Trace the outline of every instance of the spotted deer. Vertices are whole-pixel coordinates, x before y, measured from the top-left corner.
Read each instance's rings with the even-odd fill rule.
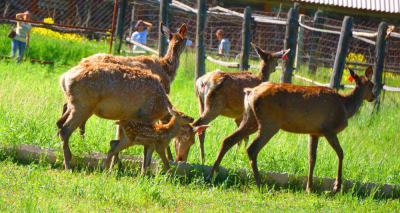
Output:
[[[340,191],[342,180],[342,164],[344,155],[338,139],[337,134],[344,130],[348,124],[348,119],[352,117],[358,110],[364,100],[370,102],[376,99],[373,91],[374,85],[371,81],[373,72],[372,67],[368,67],[365,72],[365,76],[358,76],[353,70],[349,69],[351,75],[354,79],[356,83],[356,87],[350,94],[344,95],[339,94],[336,90],[319,86],[303,86],[288,84],[264,83],[254,88],[245,88],[245,106],[244,117],[238,129],[232,134],[224,139],[216,160],[209,175],[207,176],[206,181],[210,181],[213,175],[227,151],[235,144],[244,138],[257,131],[257,135],[247,149],[248,155],[257,186],[261,187],[261,181],[257,165],[257,157],[259,152],[280,129],[292,133],[309,134],[308,144],[309,156],[309,168],[308,181],[306,191],[308,192],[312,190],[313,171],[315,166],[318,141],[320,137],[325,137],[338,156],[338,161],[337,176],[333,190],[335,192]]]
[[[64,92],[68,105],[67,110],[56,123],[59,129],[59,133],[62,143],[64,158],[64,169],[70,169],[71,152],[69,146],[69,139],[72,133],[84,122],[94,114],[101,118],[113,120],[122,120],[137,121],[145,123],[154,123],[167,115],[169,110],[172,106],[162,84],[159,76],[154,74],[150,70],[140,69],[118,64],[104,63],[89,63],[77,65],[61,76],[60,81],[61,87]],[[121,128],[118,128],[117,135],[117,140],[124,140],[126,136],[121,132]],[[151,157],[152,151],[145,149],[144,155]],[[181,136],[185,139],[191,139],[195,135]],[[195,143],[182,140],[176,142],[189,143]]]
[[[111,63],[124,65],[132,67],[150,70],[154,74],[158,75],[161,79],[162,84],[167,94],[171,93],[170,92],[170,85],[173,81],[176,75],[177,68],[179,67],[179,58],[182,52],[184,51],[187,39],[186,36],[187,32],[187,28],[185,24],[181,26],[178,33],[172,33],[170,29],[161,22],[160,24],[162,35],[166,36],[170,40],[167,52],[165,56],[160,58],[153,56],[139,56],[133,57],[119,56],[115,56],[111,54],[105,54],[103,53],[90,56],[81,60],[80,64],[93,63]],[[80,135],[84,138],[85,131],[85,127],[86,121],[80,125],[79,130]],[[167,114],[167,116],[161,119],[162,123],[168,123],[171,116]],[[67,110],[67,103],[65,103],[63,107],[63,115]],[[172,155],[170,150],[168,146],[168,155],[171,161]]]
[[[184,114],[173,109],[168,108],[169,112],[172,116],[168,124],[148,124],[140,122],[128,121],[120,121],[116,123],[120,126],[126,136],[126,141],[118,140],[114,140],[109,143],[113,146],[108,153],[107,158],[105,161],[105,167],[108,168],[110,167],[111,160],[114,155],[119,152],[133,145],[141,145],[145,146],[149,149],[156,151],[162,160],[166,169],[169,170],[170,166],[165,154],[165,149],[168,147],[171,140],[173,138],[181,133],[181,127],[190,123],[194,121],[192,117],[184,115]],[[145,172],[144,167],[142,167],[142,174]],[[145,163],[150,164],[150,160]]]
[[[243,89],[247,87],[252,88],[268,80],[271,73],[275,71],[278,59],[282,58],[290,50],[273,53],[264,51],[253,43],[251,43],[255,50],[261,60],[260,68],[258,74],[254,74],[246,71],[237,73],[217,71],[211,72],[197,79],[195,88],[199,103],[200,112],[201,116],[193,124],[193,126],[206,125],[215,119],[220,115],[234,119],[238,127],[242,119],[244,106],[244,96]],[[202,163],[204,163],[204,149],[205,131],[203,134],[199,134],[200,147]]]

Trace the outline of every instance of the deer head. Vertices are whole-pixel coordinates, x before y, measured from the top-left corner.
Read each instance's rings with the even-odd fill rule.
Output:
[[[185,113],[180,112],[173,108],[168,108],[170,114],[174,116],[175,117],[175,121],[180,125],[185,125],[190,123],[194,121],[194,118],[191,117],[184,114]]]
[[[187,40],[186,36],[187,32],[187,26],[184,24],[181,26],[178,33],[172,33],[168,27],[163,23],[162,22],[160,23],[161,33],[168,38],[170,42],[169,43],[168,52],[172,52],[179,55],[184,51],[186,44]]]
[[[263,81],[267,81],[268,80],[271,73],[276,71],[275,70],[275,69],[278,65],[278,60],[282,58],[290,51],[290,49],[286,50],[284,50],[274,53],[267,52],[263,50],[257,46],[253,43],[250,44],[254,47],[254,48],[261,61],[260,67],[260,71],[259,75],[262,75]]]
[[[196,133],[201,134],[202,134],[202,132],[210,126],[206,125],[202,125],[193,127],[190,123],[181,127],[181,134],[174,138],[174,143],[176,154],[175,161],[184,162],[186,162],[190,149],[190,148],[195,142],[195,137]]]
[[[365,76],[358,76],[352,69],[348,68],[350,74],[355,81],[356,83],[356,88],[360,88],[362,90],[363,98],[363,99],[368,101],[369,102],[375,101],[376,97],[374,93],[374,85],[371,80],[372,80],[373,70],[372,66],[369,66],[365,71]]]

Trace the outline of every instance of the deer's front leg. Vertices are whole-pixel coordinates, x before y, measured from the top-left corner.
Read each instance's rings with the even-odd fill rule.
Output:
[[[306,193],[307,193],[312,191],[313,177],[313,172],[315,165],[317,153],[318,140],[319,138],[318,136],[310,135],[309,136],[308,146],[309,152],[309,169],[308,180],[306,189]]]

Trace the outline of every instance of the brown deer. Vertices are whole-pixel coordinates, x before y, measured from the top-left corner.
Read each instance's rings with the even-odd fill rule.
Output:
[[[195,120],[191,117],[187,116],[182,113],[177,111],[174,109],[169,109],[169,113],[174,116],[170,120],[168,124],[148,124],[140,122],[126,121],[120,121],[115,124],[118,124],[123,131],[125,135],[127,140],[114,140],[109,143],[113,145],[108,154],[107,158],[105,161],[105,167],[108,168],[110,167],[111,160],[114,155],[127,148],[133,145],[142,145],[147,147],[148,149],[156,151],[162,160],[166,169],[169,170],[170,166],[165,154],[165,150],[169,145],[170,140],[181,133],[181,127],[190,123]],[[145,171],[145,167],[142,167],[142,175]],[[142,165],[148,165],[149,162],[145,163]]]
[[[161,22],[160,25],[162,34],[170,40],[167,52],[165,56],[161,58],[154,56],[138,56],[134,57],[116,56],[109,54],[96,54],[88,57],[81,60],[80,64],[93,63],[112,63],[124,65],[132,67],[150,70],[154,74],[158,75],[161,79],[161,81],[167,94],[171,93],[170,92],[170,85],[174,79],[176,75],[177,68],[179,67],[179,58],[181,54],[184,50],[186,45],[187,38],[186,37],[187,32],[187,28],[185,24],[182,25],[179,30],[179,33],[172,33],[168,27]],[[80,125],[79,130],[80,135],[84,138],[86,120]],[[171,115],[167,115],[166,117],[162,119],[162,123],[168,123]],[[67,103],[65,103],[63,107],[63,115],[67,110]],[[172,155],[170,150],[168,146],[168,156],[171,161]]]
[[[257,75],[247,71],[238,73],[216,71],[208,73],[205,75],[197,79],[195,88],[199,103],[201,116],[193,124],[193,126],[206,125],[215,119],[220,115],[234,119],[238,127],[242,119],[244,106],[244,96],[243,89],[247,87],[254,87],[268,80],[271,73],[275,71],[278,59],[283,58],[285,51],[287,55],[289,50],[275,53],[270,53],[262,50],[254,44],[251,43],[255,50],[261,60],[260,69]],[[199,135],[200,146],[202,163],[204,163],[204,148],[205,132]]]
[[[372,67],[368,67],[365,72],[365,76],[359,76],[353,71],[349,69],[351,76],[355,79],[356,85],[355,89],[348,95],[343,95],[339,94],[334,90],[329,88],[317,86],[303,86],[287,84],[265,83],[251,89],[245,89],[245,108],[243,121],[235,132],[223,140],[223,143],[211,172],[205,180],[210,181],[214,172],[218,167],[223,157],[230,148],[244,138],[258,130],[258,134],[247,149],[248,155],[257,186],[261,187],[261,181],[257,165],[257,157],[259,152],[277,132],[281,129],[288,132],[304,134],[309,134],[308,146],[309,148],[309,169],[308,182],[306,190],[308,192],[312,190],[312,184],[313,172],[316,160],[316,156],[318,141],[319,137],[324,136],[337,154],[338,160],[337,178],[333,189],[334,193],[340,190],[342,181],[342,171],[343,151],[336,135],[348,126],[348,119],[352,117],[357,111],[364,100],[371,101],[375,100],[375,96],[373,92],[374,85],[371,81],[373,71]]]
[[[168,108],[172,107],[169,99],[161,83],[161,78],[148,70],[130,67],[118,64],[102,63],[89,63],[76,66],[61,76],[60,81],[61,87],[65,94],[68,104],[67,110],[56,123],[59,129],[59,134],[63,144],[64,160],[64,165],[65,169],[70,169],[71,152],[69,146],[69,139],[74,130],[80,126],[85,121],[94,114],[101,118],[116,120],[125,120],[138,121],[146,123],[154,123],[168,114]],[[125,136],[118,127],[117,136],[117,141]],[[145,157],[151,155],[153,150],[147,150],[145,147]],[[190,135],[183,138],[191,138],[194,137]]]

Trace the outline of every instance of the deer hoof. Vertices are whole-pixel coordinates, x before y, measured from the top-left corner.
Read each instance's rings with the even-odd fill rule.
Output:
[[[340,191],[341,187],[341,183],[335,182],[335,184],[333,190],[334,195],[335,194]]]
[[[72,169],[69,163],[64,162],[63,165],[63,169],[66,170],[72,170]]]

